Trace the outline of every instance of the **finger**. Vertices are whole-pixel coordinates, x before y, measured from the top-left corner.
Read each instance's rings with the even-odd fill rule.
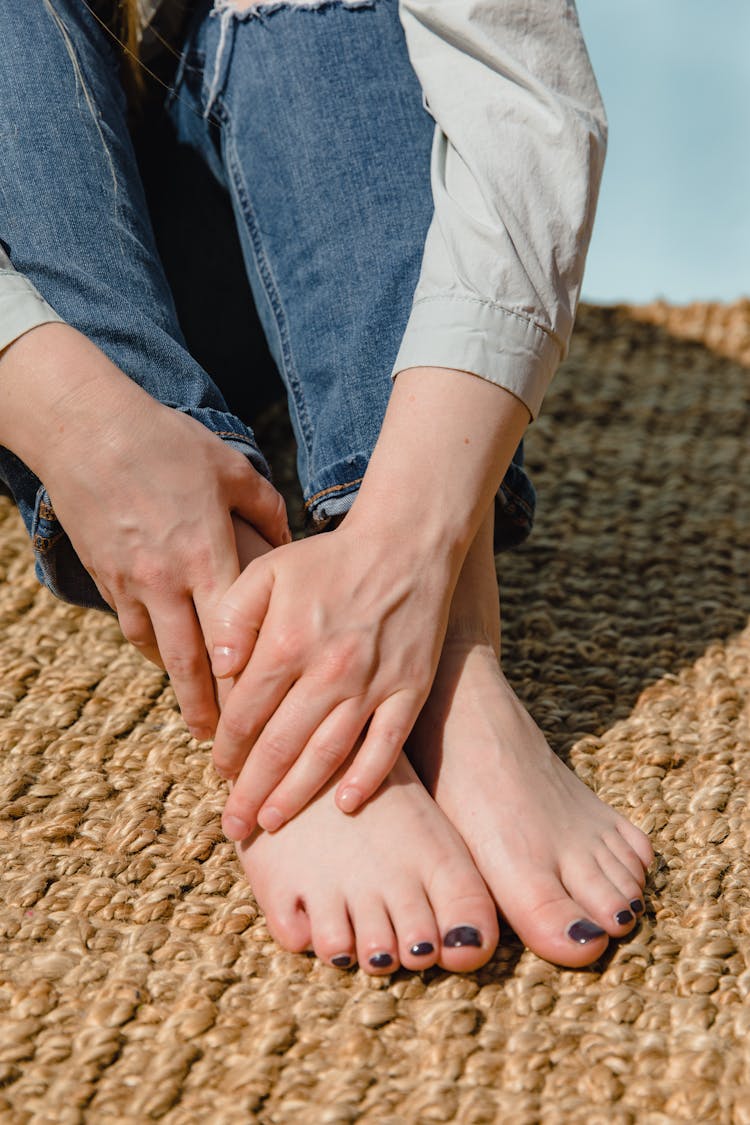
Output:
[[[295,683],[270,718],[245,761],[224,811],[225,832],[231,838],[242,839],[256,824],[258,810],[296,761],[310,738],[338,701],[336,696],[322,698],[318,689],[313,693],[308,681],[302,680]],[[345,753],[341,759],[329,761],[326,777],[330,776],[345,758]],[[271,818],[267,827],[277,827]]]
[[[295,682],[296,672],[292,666],[281,664],[267,657],[268,648],[260,643],[252,664],[246,667],[222,702],[222,711],[214,738],[213,757],[215,768],[225,778],[236,778],[243,767],[248,755],[267,724]]]
[[[300,811],[334,774],[350,755],[370,715],[370,709],[363,706],[362,699],[351,699],[343,702],[328,715],[308,740],[301,755],[265,801],[257,816],[258,825],[267,830],[274,831]]]
[[[205,642],[192,600],[188,596],[172,602],[162,603],[151,609],[151,616],[158,647],[171,681],[184,720],[194,737],[203,740],[211,737],[218,719],[218,712]]]
[[[231,509],[253,526],[272,546],[279,546],[291,542],[291,534],[288,523],[286,505],[282,496],[265,477],[252,466],[245,457],[245,468],[239,467],[229,498]]]
[[[212,641],[212,670],[217,679],[238,675],[247,664],[255,646],[259,632],[267,611],[273,586],[273,570],[262,557],[250,563],[233,583],[212,614],[209,631]]]
[[[228,592],[240,573],[240,568],[234,522],[229,512],[225,512],[223,524],[217,527],[214,539],[214,553],[210,570],[203,578],[196,581],[193,591],[193,600],[200,625],[203,633],[205,646],[210,653],[213,648],[213,635],[214,615],[222,599]]]
[[[159,667],[165,668],[160,655],[156,638],[148,612],[142,604],[134,602],[125,602],[117,606],[118,619],[123,636],[148,659]]]
[[[376,792],[395,764],[418,716],[424,700],[412,692],[401,691],[387,698],[377,709],[373,715],[363,744],[336,790],[336,804],[344,812],[351,813]]]

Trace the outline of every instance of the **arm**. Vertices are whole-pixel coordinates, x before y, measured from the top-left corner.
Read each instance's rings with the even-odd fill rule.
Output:
[[[260,528],[276,544],[284,538],[286,523],[283,500],[241,454],[192,418],[160,404],[121,371],[90,340],[65,323],[42,323],[26,331],[0,353],[0,443],[13,452],[46,484],[58,518],[105,601],[116,611],[125,636],[169,673],[186,722],[198,737],[208,737],[218,717],[204,638],[213,607],[239,572],[231,513],[236,512]]]

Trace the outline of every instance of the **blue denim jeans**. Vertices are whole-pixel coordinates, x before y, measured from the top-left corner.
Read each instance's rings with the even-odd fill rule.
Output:
[[[180,140],[195,149],[230,196],[250,287],[268,343],[285,385],[298,449],[298,470],[307,512],[319,526],[349,509],[380,430],[391,387],[390,372],[406,325],[432,210],[429,159],[434,127],[409,60],[395,0],[339,0],[313,8],[279,7],[250,17],[212,11],[212,0],[197,3],[182,48],[174,89],[164,104]],[[188,352],[156,245],[127,123],[127,107],[119,76],[119,49],[79,0],[50,0],[66,34],[41,0],[32,0],[21,19],[15,6],[0,4],[0,39],[6,64],[0,71],[0,100],[7,125],[0,129],[0,233],[16,269],[27,275],[61,316],[97,344],[118,366],[159,401],[196,418],[251,459],[268,476],[269,468],[247,421],[231,414],[217,386]],[[64,600],[103,608],[103,602],[56,519],[44,485],[12,453],[0,448],[0,477],[13,494],[34,543],[39,579]],[[496,509],[496,548],[500,550],[524,540],[533,522],[534,490],[523,468],[521,447],[500,489]],[[186,231],[200,260],[202,231]]]

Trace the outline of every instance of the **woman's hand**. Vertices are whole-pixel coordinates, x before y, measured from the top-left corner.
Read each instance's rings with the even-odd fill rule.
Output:
[[[125,637],[169,673],[184,719],[196,738],[211,737],[218,717],[206,646],[212,610],[240,572],[231,515],[234,511],[256,527],[273,545],[289,540],[284,500],[244,457],[194,419],[158,403],[120,371],[89,339],[67,325],[47,324],[34,329],[11,345],[2,356],[0,368],[4,414],[3,440],[45,483],[56,515],[106,602],[116,611]]]
[[[338,530],[283,547],[250,563],[217,608],[211,631],[214,640],[213,669],[217,677],[239,676],[224,701],[214,744],[214,762],[221,773],[236,780],[224,811],[223,827],[230,838],[243,839],[257,823],[272,831],[299,811],[328,780],[350,754],[359,735],[369,723],[364,742],[337,790],[338,806],[349,813],[374,793],[393,767],[430,690],[444,637],[454,578],[444,562],[425,563],[403,543],[364,533],[346,520]]]
[[[213,755],[220,772],[237,779],[224,811],[224,828],[230,838],[243,838],[257,822],[271,831],[300,809],[348,757],[360,733],[370,723],[362,747],[337,788],[338,807],[351,812],[373,794],[394,763],[429,692],[443,642],[453,590],[467,552],[530,418],[526,406],[504,389],[471,374],[444,368],[409,368],[398,375],[379,438],[353,508],[337,531],[284,547],[251,563],[218,606],[212,629],[214,675],[238,678],[223,703]]]

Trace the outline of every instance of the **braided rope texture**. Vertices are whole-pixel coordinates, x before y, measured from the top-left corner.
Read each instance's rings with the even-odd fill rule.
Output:
[[[504,610],[504,663],[510,678],[557,750],[589,785],[651,835],[658,857],[647,887],[645,916],[637,931],[587,971],[559,970],[526,951],[508,930],[492,963],[476,974],[458,977],[438,970],[379,979],[334,970],[274,945],[219,823],[224,793],[205,746],[190,740],[165,677],[123,642],[114,619],[58,603],[35,583],[28,542],[10,502],[0,504],[0,1121],[37,1124],[160,1120],[171,1124],[343,1125],[350,1122],[658,1125],[683,1121],[750,1125],[750,704],[750,442],[750,300],[729,305],[581,307],[571,352],[528,439],[527,460],[540,496],[536,531],[525,546],[498,559]],[[293,453],[284,417],[275,409],[265,424],[279,479],[292,489]]]

